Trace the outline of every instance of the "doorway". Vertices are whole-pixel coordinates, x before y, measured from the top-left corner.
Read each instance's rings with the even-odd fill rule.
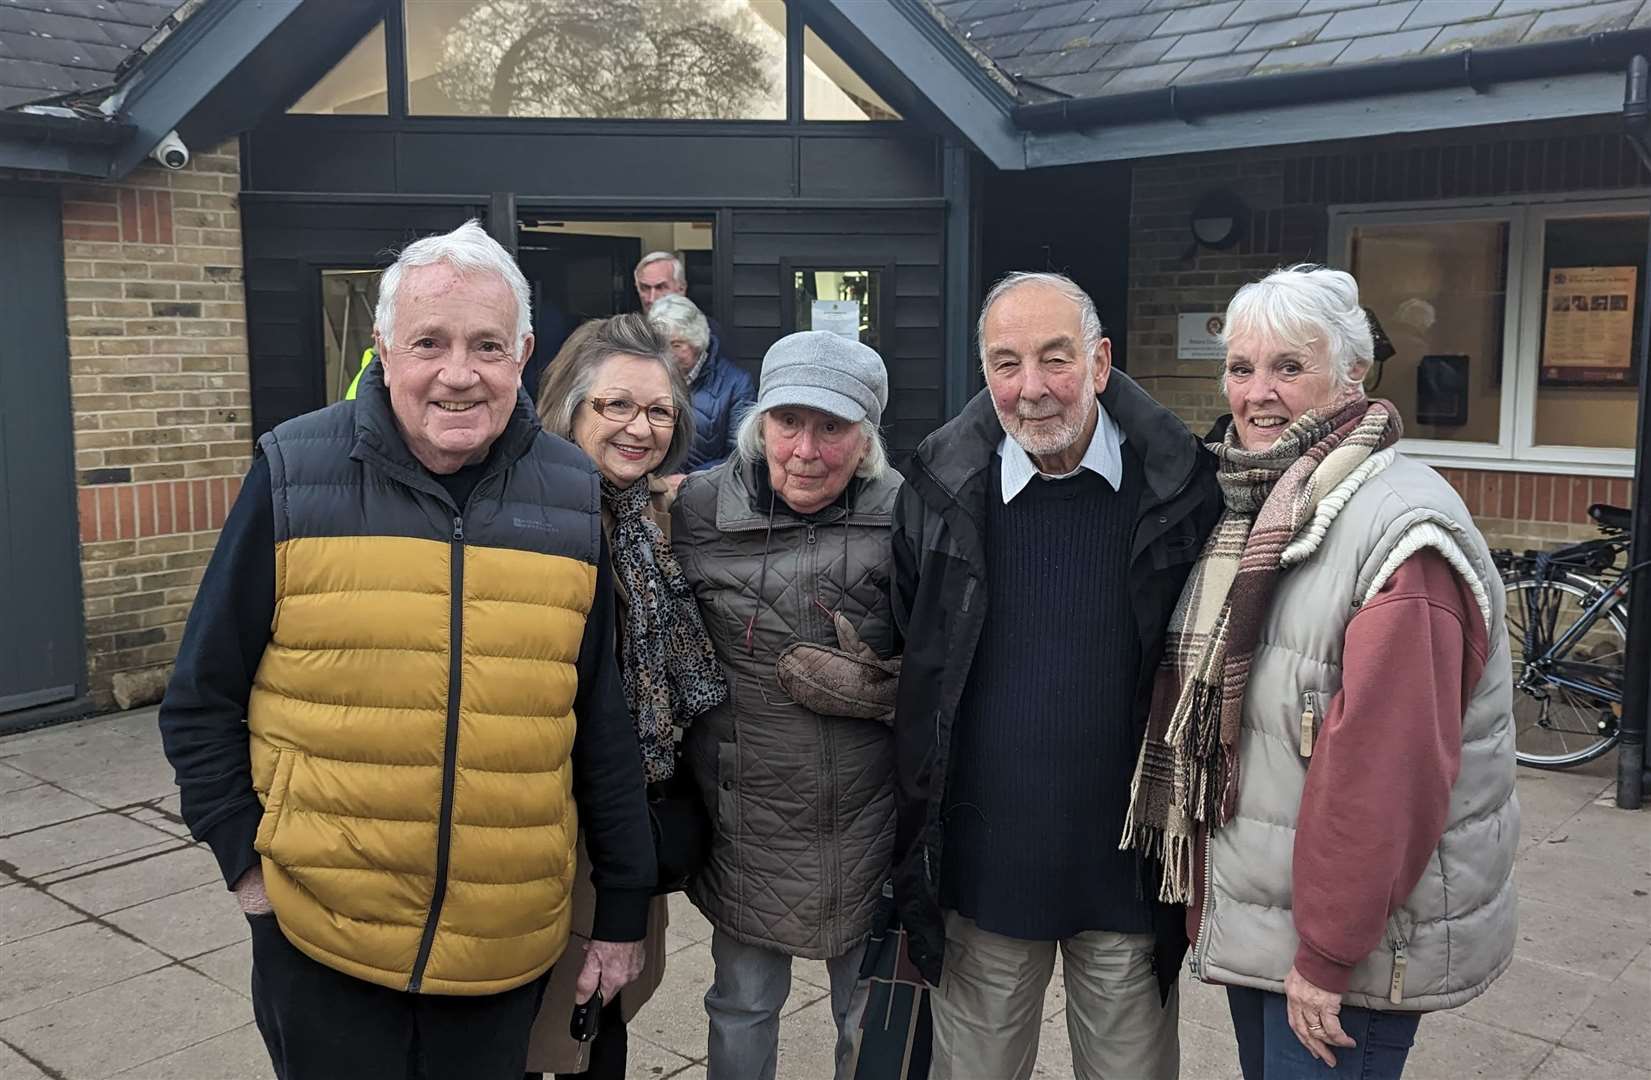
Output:
[[[671,252],[683,261],[689,297],[710,319],[715,304],[712,219],[575,219],[549,213],[529,212],[521,214],[517,240],[517,261],[529,283],[533,301],[534,356],[524,373],[524,385],[535,395],[539,378],[573,330],[587,320],[641,310],[632,275],[642,256],[657,251]]]
[[[0,594],[9,617],[0,621],[0,730],[42,718],[45,709],[74,709],[86,693],[76,485],[74,469],[60,212],[56,191],[0,190],[0,249],[8,253],[0,263],[0,315],[9,331],[0,342]]]

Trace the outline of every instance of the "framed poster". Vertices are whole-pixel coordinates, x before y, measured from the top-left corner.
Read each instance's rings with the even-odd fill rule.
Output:
[[[1540,379],[1543,385],[1592,385],[1629,383],[1633,378],[1633,327],[1638,268],[1634,266],[1553,267],[1548,274]]]

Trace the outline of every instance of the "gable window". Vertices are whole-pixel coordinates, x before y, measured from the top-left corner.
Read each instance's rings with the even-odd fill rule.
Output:
[[[902,117],[809,27],[804,29],[804,119],[811,121],[843,121],[898,120]]]
[[[786,116],[786,8],[781,0],[617,0],[405,0],[409,113],[416,115],[464,115],[614,119],[784,120]]]
[[[1647,214],[1643,198],[1580,201],[1428,206],[1398,209],[1332,210],[1331,249],[1359,282],[1362,301],[1374,312],[1397,352],[1365,381],[1371,395],[1393,400],[1405,422],[1405,450],[1435,464],[1561,472],[1583,469],[1607,476],[1631,472],[1637,396],[1636,376],[1646,268]]]
[[[339,63],[288,110],[292,114],[358,115],[386,115],[388,111],[386,44],[385,28],[382,21],[368,33]]]

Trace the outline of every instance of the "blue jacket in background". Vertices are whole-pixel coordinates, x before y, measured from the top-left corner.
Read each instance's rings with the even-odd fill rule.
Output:
[[[738,422],[747,407],[756,400],[756,388],[752,375],[721,352],[719,339],[713,331],[707,347],[707,360],[691,390],[695,424],[694,440],[683,469],[685,473],[716,467],[733,453]]]

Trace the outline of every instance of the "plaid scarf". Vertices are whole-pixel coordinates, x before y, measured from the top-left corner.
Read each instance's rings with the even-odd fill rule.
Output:
[[[1241,449],[1230,426],[1222,442],[1208,444],[1220,460],[1218,476],[1225,507],[1192,572],[1168,624],[1163,655],[1155,678],[1148,727],[1135,771],[1121,849],[1134,848],[1163,861],[1161,900],[1186,903],[1191,893],[1194,823],[1217,828],[1229,821],[1236,807],[1238,771],[1237,743],[1252,656],[1268,613],[1287,544],[1310,522],[1320,501],[1371,455],[1398,440],[1401,424],[1392,405],[1360,397],[1324,416],[1309,410],[1286,427],[1274,445],[1258,452]]]
[[[671,778],[675,769],[676,730],[727,698],[727,685],[691,590],[663,530],[647,514],[651,490],[646,479],[620,490],[604,478],[601,482],[602,499],[615,517],[610,555],[617,581],[622,585],[628,602],[619,631],[619,651],[625,696],[637,730],[647,783]]]

